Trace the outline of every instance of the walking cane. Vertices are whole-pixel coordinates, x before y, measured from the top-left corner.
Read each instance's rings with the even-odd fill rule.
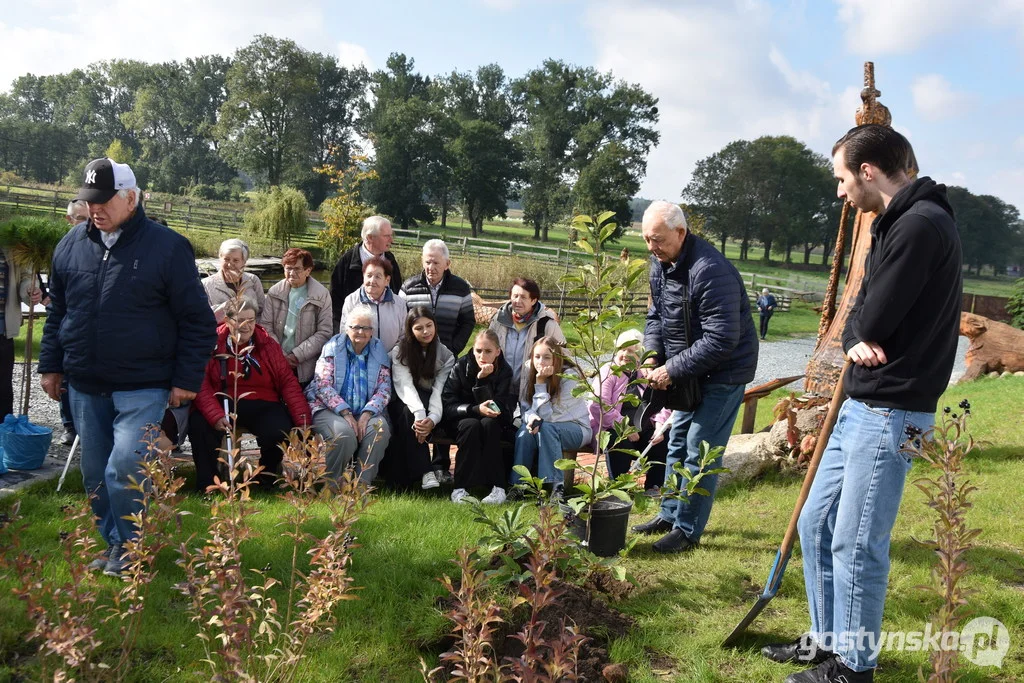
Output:
[[[64,482],[69,469],[70,464],[77,448],[78,448],[80,440],[80,435],[76,434],[74,441],[68,454],[67,459],[62,472],[59,478],[56,490],[59,493]]]
[[[226,396],[223,399],[224,418],[228,421],[228,429],[225,433],[226,444],[227,464],[228,471],[227,474],[228,478],[231,478],[234,467],[233,452],[233,442],[231,428],[233,426],[230,419],[229,400]]]
[[[795,542],[799,517],[808,495],[824,451],[836,421],[837,415],[844,398],[843,379],[852,362],[847,359],[839,375],[829,407],[825,418],[797,500],[784,537],[768,576],[763,593],[745,616],[722,643],[723,648],[729,646],[753,621],[763,610],[778,591]]]

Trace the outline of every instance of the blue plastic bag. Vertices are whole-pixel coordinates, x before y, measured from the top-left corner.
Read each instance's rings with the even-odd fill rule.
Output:
[[[0,447],[3,451],[3,460],[6,468],[17,470],[26,470],[37,469],[41,467],[48,452],[52,439],[52,429],[31,423],[26,415],[15,416],[7,415],[0,427]]]

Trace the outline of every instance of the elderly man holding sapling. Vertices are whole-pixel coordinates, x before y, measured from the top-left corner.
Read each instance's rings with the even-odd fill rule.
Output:
[[[342,254],[331,275],[330,288],[333,310],[333,330],[337,335],[342,317],[342,308],[347,297],[363,285],[363,265],[372,257],[383,257],[392,265],[390,287],[394,294],[398,294],[402,283],[400,269],[396,258],[389,249],[393,241],[393,230],[390,222],[382,216],[372,216],[364,219],[361,230],[361,242]]]
[[[82,441],[81,467],[85,487],[107,549],[90,567],[119,577],[129,564],[121,547],[138,533],[129,516],[142,510],[141,494],[131,488],[131,479],[143,478],[139,460],[148,451],[143,441],[146,427],[159,424],[168,405],[175,407],[195,397],[216,339],[215,320],[199,278],[192,247],[186,238],[148,219],[139,201],[139,190],[130,166],[99,158],[86,165],[84,183],[77,198],[88,203],[90,220],[73,228],[59,243],[53,256],[49,291],[51,300],[42,338],[39,363],[42,388],[53,399],[59,401],[63,377],[67,375],[72,413]]]
[[[666,483],[679,462],[695,475],[700,469],[700,443],[706,441],[711,448],[726,445],[742,401],[745,385],[754,378],[758,351],[758,341],[744,284],[737,270],[713,245],[688,231],[681,207],[666,201],[654,201],[643,214],[642,234],[650,254],[650,303],[643,346],[654,353],[643,371],[653,388],[666,391],[666,407],[674,410],[666,463]],[[718,475],[709,473],[700,483],[710,495],[695,495],[684,501],[666,496],[656,517],[632,529],[640,534],[665,534],[652,547],[658,553],[674,553],[688,550],[698,545],[711,513]],[[712,467],[720,468],[720,457]]]

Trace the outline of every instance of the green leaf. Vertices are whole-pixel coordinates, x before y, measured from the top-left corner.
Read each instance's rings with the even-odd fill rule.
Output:
[[[562,471],[571,470],[575,469],[578,465],[576,459],[561,458],[554,461],[554,467]]]

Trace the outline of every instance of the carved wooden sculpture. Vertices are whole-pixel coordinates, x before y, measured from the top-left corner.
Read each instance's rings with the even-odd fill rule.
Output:
[[[833,310],[839,275],[842,265],[846,223],[848,210],[844,209],[836,242],[836,251],[822,315],[822,322],[815,351],[807,366],[805,390],[827,396],[831,395],[843,364],[842,333],[849,314],[863,281],[866,257],[871,242],[870,227],[877,214],[857,211],[854,222],[851,257],[844,292],[838,307]],[[891,125],[891,115],[888,109],[876,100],[882,94],[875,87],[873,62],[866,62],[864,68],[865,86],[861,92],[862,104],[855,114],[856,125],[871,123]]]
[[[962,381],[972,380],[992,372],[1013,372],[1024,371],[1024,332],[1006,324],[970,312],[961,312],[960,334],[969,338],[971,342],[965,357],[967,368]]]

